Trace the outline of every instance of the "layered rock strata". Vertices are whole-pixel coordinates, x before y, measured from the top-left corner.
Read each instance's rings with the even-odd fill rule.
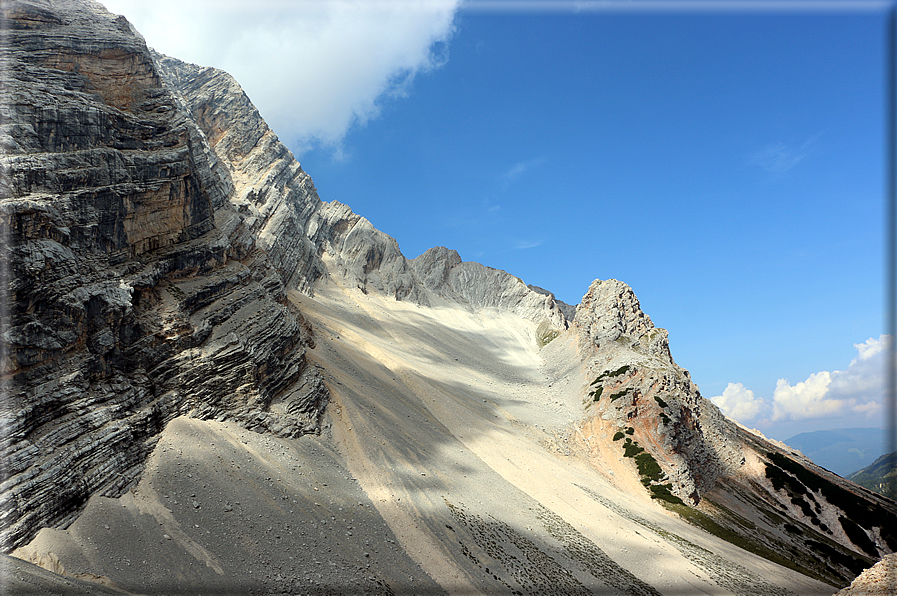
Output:
[[[67,526],[90,495],[117,496],[136,482],[163,426],[178,415],[235,420],[248,429],[289,437],[317,431],[328,394],[318,371],[306,363],[305,350],[313,345],[313,332],[286,294],[293,288],[312,295],[318,282],[329,276],[350,287],[430,306],[447,300],[474,310],[502,308],[536,324],[534,341],[547,343],[572,324],[591,383],[581,432],[587,435],[602,425],[616,431],[607,440],[637,457],[646,485],[657,496],[704,507],[711,498],[757,523],[732,531],[780,541],[779,554],[799,553],[844,577],[865,559],[896,549],[894,504],[866,494],[727,420],[671,358],[666,330],[655,328],[629,287],[615,280],[595,281],[577,308],[507,273],[462,260],[456,251],[437,246],[414,259],[404,258],[396,242],[341,202],[322,203],[312,182],[230,75],[151,53],[130,25],[89,0],[29,0],[3,3],[0,53],[4,58],[0,120],[3,176],[0,200],[1,263],[9,267],[3,287],[3,422],[0,542],[7,551],[27,541],[40,526]],[[798,525],[782,529],[783,516]]]
[[[457,252],[438,247],[411,261],[403,256],[396,241],[339,202],[322,203],[311,179],[267,125],[233,78],[219,70],[199,67],[152,53],[124,17],[115,17],[90,0],[25,0],[3,4],[5,60],[0,138],[4,148],[2,202],[3,262],[9,264],[3,372],[6,379],[2,503],[4,549],[23,543],[41,526],[67,525],[91,494],[117,496],[140,477],[144,460],[164,424],[179,414],[237,420],[249,428],[287,436],[316,431],[328,395],[318,372],[305,364],[304,351],[313,342],[310,328],[284,294],[291,288],[312,294],[315,281],[330,275],[358,288],[425,305],[441,298],[460,302],[472,309],[506,308],[556,331],[569,323],[553,295],[532,290],[511,274],[461,260]]]
[[[3,183],[0,216],[3,261],[9,268],[3,303],[8,310],[4,323],[2,463],[0,542],[6,551],[28,540],[41,526],[66,526],[91,494],[118,496],[138,479],[159,432],[170,419],[182,414],[239,421],[247,427],[289,436],[315,431],[328,396],[318,373],[304,361],[305,350],[313,342],[306,319],[286,300],[285,289],[296,283],[283,260],[272,259],[257,240],[251,220],[230,203],[235,187],[203,134],[165,86],[143,41],[126,22],[92,2],[34,2],[3,3],[4,34],[0,51],[6,60],[2,85]]]
[[[396,240],[375,228],[369,221],[338,201],[322,202],[310,178],[267,125],[233,77],[219,69],[199,67],[166,56],[155,55],[163,77],[202,130],[211,147],[227,169],[235,191],[228,197],[232,205],[246,216],[246,224],[277,267],[288,275],[287,284],[313,295],[315,281],[329,275],[365,292],[375,292],[429,306],[437,298],[467,305],[470,309],[505,308],[537,323],[546,320],[554,330],[566,329],[575,309],[556,300],[551,293],[527,285],[513,275],[472,262],[463,262],[457,252],[443,247],[432,248],[413,260],[404,257]]]

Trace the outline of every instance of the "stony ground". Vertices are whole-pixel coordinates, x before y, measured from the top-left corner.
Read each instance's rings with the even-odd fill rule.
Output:
[[[871,568],[866,570],[852,582],[850,586],[839,591],[836,596],[892,596],[897,593],[897,554],[892,554],[887,556]]]
[[[317,347],[308,355],[321,368],[332,395],[323,434],[288,440],[247,432],[232,422],[177,418],[167,427],[137,488],[118,499],[92,498],[82,516],[66,530],[43,530],[32,543],[13,554],[70,576],[144,594],[588,594],[830,594],[836,590],[763,560],[691,527],[652,502],[633,474],[630,461],[610,452],[590,463],[571,424],[583,410],[584,374],[577,367],[573,339],[563,335],[540,351],[534,340],[535,325],[507,313],[483,311],[476,314],[446,303],[422,308],[331,285],[320,287],[316,298],[292,296],[315,326]]]

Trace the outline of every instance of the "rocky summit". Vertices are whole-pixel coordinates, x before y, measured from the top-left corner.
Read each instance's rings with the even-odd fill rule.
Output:
[[[152,52],[128,21],[90,0],[17,0],[2,3],[0,115],[2,273],[2,464],[0,518],[4,588],[10,593],[113,594],[833,594],[897,547],[897,503],[829,473],[795,451],[725,418],[672,358],[666,329],[656,328],[628,284],[612,279],[594,281],[574,307],[506,272],[463,260],[456,251],[439,246],[408,260],[397,243],[344,203],[322,201],[311,180],[229,74]]]

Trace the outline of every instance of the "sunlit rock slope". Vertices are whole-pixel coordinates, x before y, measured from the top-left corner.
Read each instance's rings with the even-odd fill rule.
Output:
[[[0,533],[14,592],[36,585],[76,594],[92,581],[106,593],[220,593],[831,594],[896,546],[897,504],[839,478],[724,417],[672,359],[666,330],[655,328],[630,287],[616,280],[595,280],[576,308],[506,272],[463,261],[457,252],[440,246],[407,260],[397,243],[343,203],[320,201],[311,179],[267,125],[232,76],[153,53],[128,23],[89,0],[23,0],[3,3],[2,188],[0,211],[4,266],[3,436]]]

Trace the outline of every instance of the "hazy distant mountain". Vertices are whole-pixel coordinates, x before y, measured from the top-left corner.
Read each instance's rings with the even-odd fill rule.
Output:
[[[845,429],[823,430],[798,434],[786,440],[786,444],[799,450],[817,464],[846,478],[852,473],[870,464],[885,452],[885,430],[876,428],[847,428]]]
[[[855,483],[893,499],[897,499],[897,490],[895,490],[895,484],[891,482],[897,475],[897,452],[893,452],[882,456],[877,459],[869,466],[850,475],[848,479]]]

